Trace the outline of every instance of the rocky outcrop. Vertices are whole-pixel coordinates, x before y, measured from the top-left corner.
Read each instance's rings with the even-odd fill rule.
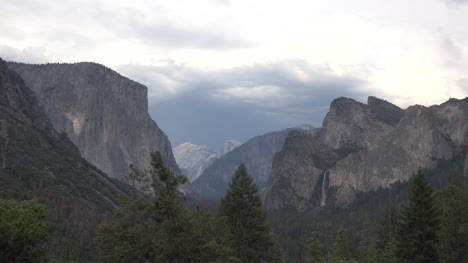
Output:
[[[21,75],[25,82],[33,91],[45,116],[59,132],[64,132],[78,148],[84,158],[109,175],[125,182],[128,177],[128,165],[133,163],[142,168],[149,168],[149,153],[155,151],[160,151],[167,165],[176,172],[180,172],[172,153],[172,149],[167,136],[150,117],[148,113],[147,88],[101,65],[92,63],[32,65],[16,63],[9,63],[9,67]]]
[[[289,132],[296,130],[300,130],[309,133],[316,133],[318,130],[310,126],[300,126],[302,127],[293,128],[281,131],[268,133],[251,139],[220,158],[207,168],[199,178],[193,182],[194,189],[201,197],[208,198],[219,198],[223,196],[234,173],[240,164],[244,163],[250,175],[253,177],[256,184],[261,192],[265,189],[266,183],[270,175],[273,157],[276,152],[280,151],[283,146],[286,137]]]
[[[325,204],[322,199],[342,206],[351,202],[357,191],[368,191],[381,187],[385,187],[394,182],[407,180],[418,168],[433,167],[438,159],[448,159],[459,153],[465,131],[468,125],[468,99],[460,100],[452,99],[445,103],[429,107],[417,105],[410,107],[404,111],[385,101],[370,97],[367,106],[351,99],[339,98],[332,102],[319,136],[311,136],[292,133],[286,140],[284,148],[274,158],[272,173],[267,190],[265,202],[267,209],[274,210],[290,207],[300,211],[308,210]],[[327,171],[327,178],[322,177]]]
[[[43,118],[38,112],[39,107],[33,93],[24,83],[20,76],[8,68],[6,63],[0,58],[0,198],[30,199],[36,198],[47,203],[54,218],[67,216],[71,213],[76,215],[77,206],[95,211],[110,211],[117,206],[119,197],[132,194],[131,188],[115,179],[111,178],[82,158],[78,150],[65,134],[57,132],[48,121]]]
[[[376,139],[388,134],[403,115],[403,110],[383,100],[378,99],[374,97],[369,97],[367,105],[360,103],[348,98],[342,97],[334,100],[331,104],[330,109],[324,120],[320,136],[320,140],[331,147],[335,149],[348,145],[362,148],[366,148]]]

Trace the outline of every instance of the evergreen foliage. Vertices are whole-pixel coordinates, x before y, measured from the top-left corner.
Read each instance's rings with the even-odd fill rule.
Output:
[[[185,177],[175,174],[169,169],[164,166],[160,153],[151,154],[152,169],[141,171],[132,166],[131,178],[136,180],[146,192],[153,192],[154,196],[145,194],[130,200],[123,200],[121,209],[116,209],[113,222],[100,228],[98,236],[99,255],[102,262],[156,262],[179,263],[223,262],[237,262],[232,256],[231,250],[226,248],[224,239],[226,231],[222,227],[221,222],[216,218],[204,214],[198,211],[192,215],[182,203],[183,198],[178,191],[178,186],[186,181]]]
[[[336,236],[336,240],[332,247],[332,257],[334,262],[341,262],[350,260],[352,256],[351,254],[351,250],[349,246],[348,239],[346,231],[346,229],[342,227],[340,227],[337,232]]]
[[[439,247],[438,249],[439,259],[441,263],[447,263],[468,262],[468,192],[460,177],[455,176],[454,181],[439,193],[439,197],[442,210],[442,213],[440,229],[438,233],[439,241]]]
[[[226,219],[227,226],[229,230],[228,243],[234,252],[234,254],[239,261],[245,263],[281,262],[281,258],[278,247],[275,245],[275,241],[273,235],[270,231],[266,219],[266,215],[262,208],[262,204],[258,190],[253,182],[253,178],[249,176],[246,167],[242,164],[238,168],[233,177],[225,196],[222,198],[219,210],[218,217]]]
[[[396,241],[396,254],[399,262],[418,263],[427,263],[438,262],[437,248],[438,242],[437,232],[439,229],[439,221],[440,213],[437,207],[433,189],[424,176],[420,169],[414,176],[412,180],[409,196],[409,204],[402,207],[401,212],[400,219],[397,230]]]
[[[45,252],[46,250],[44,245],[47,240],[49,227],[51,226],[47,219],[47,206],[40,204],[35,200],[27,201],[21,201],[0,199],[0,262],[46,262]]]
[[[388,263],[396,263],[395,252],[395,241],[396,229],[398,222],[398,211],[394,205],[389,204],[386,208],[381,218],[376,232],[377,238],[376,246],[382,256],[382,261]]]
[[[313,263],[321,263],[325,262],[325,246],[322,242],[322,236],[320,232],[316,231],[315,230],[307,240],[307,244],[306,246],[309,252],[308,257],[308,262]]]
[[[361,237],[358,250],[359,261],[363,263],[372,263],[380,261],[379,253],[376,247],[376,244],[374,232],[375,232],[372,227],[370,219],[366,217],[361,233]]]

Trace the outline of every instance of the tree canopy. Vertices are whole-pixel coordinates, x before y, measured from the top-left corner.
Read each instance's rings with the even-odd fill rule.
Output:
[[[440,213],[437,207],[433,189],[420,169],[413,177],[409,194],[409,204],[402,207],[401,212],[399,225],[397,229],[396,244],[396,254],[399,262],[425,263],[438,262],[437,248],[438,242],[437,232],[439,229],[439,221]]]
[[[262,202],[256,186],[253,182],[253,178],[248,173],[245,165],[241,164],[238,168],[233,177],[225,196],[222,198],[218,216],[226,219],[227,225],[229,232],[228,239],[228,243],[237,259],[241,262],[246,263],[271,262],[281,262],[281,256],[273,235],[269,228],[266,219],[266,215],[262,208]]]
[[[43,204],[38,203],[36,200],[24,201],[20,201],[4,199],[0,199],[0,262],[41,262],[45,261],[45,249],[44,244],[47,240],[49,227],[51,226],[47,219],[47,207]]]

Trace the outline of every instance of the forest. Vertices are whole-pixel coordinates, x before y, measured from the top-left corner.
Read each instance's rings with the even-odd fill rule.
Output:
[[[52,218],[48,206],[36,199],[21,201],[6,199],[0,200],[0,258],[2,262],[212,262],[243,262],[247,263],[268,262],[422,262],[468,262],[468,192],[465,179],[459,175],[463,165],[461,157],[439,161],[437,168],[420,170],[414,174],[410,182],[396,183],[390,188],[360,194],[349,207],[335,207],[331,204],[311,213],[299,213],[292,211],[284,211],[267,214],[262,207],[261,195],[244,165],[240,165],[217,209],[209,212],[200,205],[188,205],[185,197],[177,190],[187,179],[183,176],[175,174],[165,166],[159,152],[151,156],[151,170],[141,170],[131,165],[130,177],[140,189],[127,198],[123,198],[107,222],[100,225],[91,243],[69,228],[61,237],[55,232],[57,220]]]

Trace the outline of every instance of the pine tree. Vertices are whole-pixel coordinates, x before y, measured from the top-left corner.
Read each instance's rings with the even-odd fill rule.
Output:
[[[323,263],[325,260],[325,250],[324,252],[325,247],[322,241],[322,237],[320,232],[313,231],[311,235],[307,240],[307,243],[306,247],[308,248],[308,262],[313,263]]]
[[[454,181],[439,193],[440,201],[442,209],[441,226],[439,233],[438,231],[439,243],[439,258],[441,263],[449,263],[468,262],[468,192],[459,177],[454,177]]]
[[[336,240],[332,247],[332,258],[334,262],[345,262],[351,259],[351,250],[349,246],[348,239],[346,231],[346,229],[342,227],[340,227],[337,232],[336,236]]]
[[[377,230],[377,241],[376,246],[381,256],[383,261],[387,263],[396,263],[395,252],[395,241],[396,230],[398,223],[398,212],[395,206],[389,204],[386,208],[383,215],[380,220]]]
[[[262,204],[258,190],[253,182],[253,178],[249,176],[245,166],[241,164],[235,173],[230,184],[225,196],[222,199],[218,214],[219,218],[225,218],[229,232],[229,243],[236,257],[240,262],[247,263],[274,262],[281,262],[280,254],[277,246],[266,220],[266,215],[262,208]]]
[[[438,262],[438,258],[436,249],[438,242],[437,233],[439,226],[439,217],[440,213],[437,208],[432,186],[428,183],[420,169],[414,176],[412,180],[409,196],[409,204],[401,209],[400,221],[397,229],[396,244],[396,254],[399,262],[406,263],[427,263]]]
[[[232,252],[226,245],[226,231],[219,231],[220,222],[198,211],[192,215],[182,203],[184,199],[178,192],[178,186],[185,182],[185,178],[175,174],[163,165],[161,154],[152,154],[152,169],[148,171],[140,171],[133,166],[131,177],[141,185],[146,192],[154,191],[154,195],[142,195],[131,200],[124,200],[121,204],[121,208],[115,211],[113,222],[100,228],[98,235],[98,242],[100,261],[116,263],[121,262],[140,262],[193,263],[217,262],[238,263],[233,256]]]
[[[367,216],[364,221],[362,230],[361,231],[361,236],[358,249],[359,254],[360,262],[365,263],[372,263],[381,261],[379,257],[375,242],[375,238],[373,228],[370,220]]]

